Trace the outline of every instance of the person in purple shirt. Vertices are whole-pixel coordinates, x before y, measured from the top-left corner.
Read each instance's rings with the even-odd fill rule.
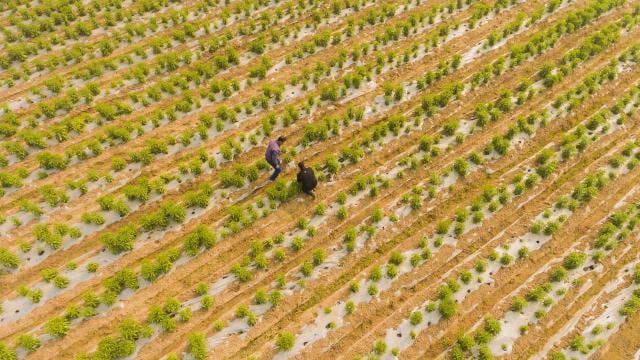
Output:
[[[268,145],[266,150],[265,157],[266,161],[274,168],[274,171],[268,180],[275,181],[278,176],[281,172],[280,146],[285,142],[286,138],[287,137],[281,136],[275,140],[271,140]]]

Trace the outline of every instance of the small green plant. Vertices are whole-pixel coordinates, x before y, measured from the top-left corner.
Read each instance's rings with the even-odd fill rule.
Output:
[[[374,345],[373,350],[375,354],[379,355],[383,355],[387,350],[387,345],[384,341],[380,340],[378,340]]]
[[[195,289],[194,290],[195,294],[199,296],[202,296],[208,293],[209,289],[209,287],[207,284],[203,283],[198,283],[200,284],[197,284]]]
[[[568,270],[572,270],[577,268],[583,265],[587,258],[586,254],[582,252],[573,252],[568,255],[563,262],[563,264],[564,268]]]
[[[36,350],[41,346],[41,342],[35,337],[31,335],[27,334],[20,334],[17,340],[17,346],[23,349],[28,353],[34,352]]]
[[[283,332],[279,334],[278,335],[276,341],[276,345],[280,351],[286,352],[292,349],[295,343],[295,337],[293,333],[289,332]]]
[[[342,221],[343,220],[345,220],[348,216],[348,212],[346,208],[347,207],[341,206],[338,210],[336,214],[337,218]]]
[[[214,298],[210,295],[206,295],[202,297],[201,301],[201,305],[204,310],[208,310],[213,304],[214,302]]]
[[[349,300],[345,305],[345,310],[347,314],[352,314],[355,309],[355,304],[353,301]]]
[[[215,320],[213,324],[213,329],[216,331],[221,331],[225,326],[225,322],[221,320]]]
[[[205,336],[199,332],[195,332],[190,334],[188,338],[189,348],[189,352],[195,359],[199,360],[203,360],[207,358],[208,349],[207,348]]]
[[[410,319],[410,323],[415,326],[421,323],[423,319],[422,312],[420,311],[415,311],[411,314]]]
[[[378,293],[378,289],[376,285],[374,284],[372,284],[368,287],[367,292],[370,296],[374,296]]]
[[[46,333],[54,337],[63,337],[69,332],[70,328],[69,320],[64,317],[54,317],[45,323],[44,328]]]

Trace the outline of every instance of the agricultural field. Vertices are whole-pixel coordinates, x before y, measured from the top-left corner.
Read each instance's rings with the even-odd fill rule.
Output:
[[[640,0],[4,0],[0,6],[0,359],[167,359],[640,359]],[[315,198],[301,192],[296,176],[300,160],[313,168],[318,181]],[[281,136],[282,174],[270,182],[272,168],[264,158],[268,142]]]

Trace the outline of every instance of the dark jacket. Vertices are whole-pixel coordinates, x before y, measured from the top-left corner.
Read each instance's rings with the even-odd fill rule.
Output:
[[[313,169],[308,167],[299,171],[297,175],[297,182],[301,183],[303,191],[308,192],[314,190],[317,185],[317,180],[314,173]]]

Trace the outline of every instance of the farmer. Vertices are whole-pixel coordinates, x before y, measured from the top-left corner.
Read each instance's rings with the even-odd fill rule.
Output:
[[[275,181],[278,176],[282,170],[281,167],[280,151],[280,147],[285,141],[287,137],[281,136],[275,140],[271,140],[268,145],[266,150],[265,157],[266,161],[274,168],[274,171],[268,180]]]
[[[314,173],[313,169],[305,166],[304,162],[298,162],[299,170],[297,177],[297,182],[301,184],[302,190],[307,194],[311,196],[315,199],[315,195],[313,191],[317,185],[317,180]]]

